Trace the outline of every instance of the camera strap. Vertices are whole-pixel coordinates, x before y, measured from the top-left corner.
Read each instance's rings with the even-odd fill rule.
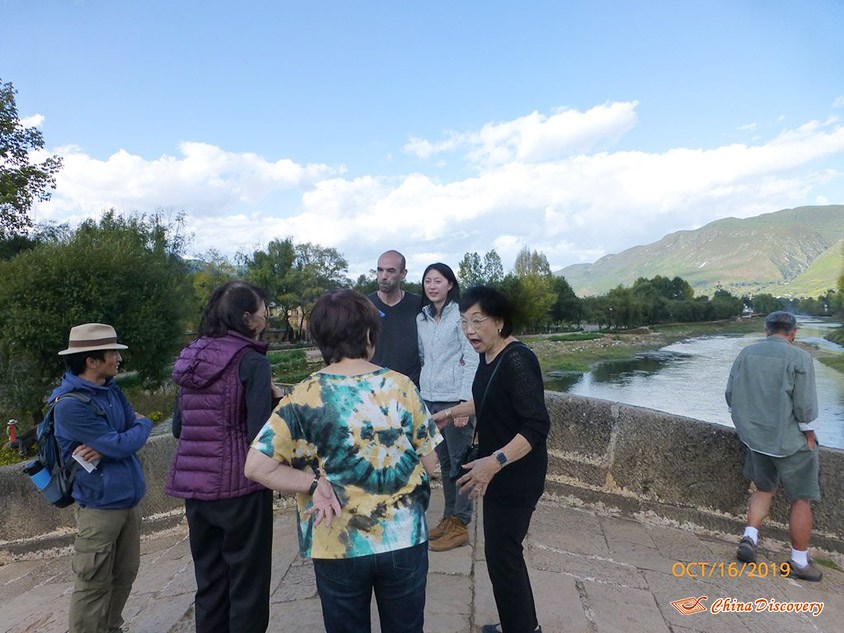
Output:
[[[503,364],[506,357],[511,351],[517,347],[524,346],[522,342],[517,342],[509,346],[503,351],[498,359],[498,362],[494,368],[489,380],[484,391],[480,406],[476,408],[476,422],[472,442],[472,444],[475,444],[477,439],[478,427],[480,419],[480,414],[486,401],[489,390],[501,365]]]

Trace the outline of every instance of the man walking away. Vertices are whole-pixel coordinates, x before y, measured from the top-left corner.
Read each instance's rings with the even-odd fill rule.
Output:
[[[72,566],[75,577],[69,615],[70,633],[114,633],[122,631],[122,612],[139,568],[141,511],[138,505],[145,493],[145,479],[136,453],[145,444],[152,426],[151,420],[134,412],[126,397],[114,381],[122,358],[119,351],[128,347],[118,343],[114,328],[106,324],[88,323],[71,328],[68,348],[60,352],[68,369],[60,386],[51,394],[51,401],[59,399],[55,412],[56,436],[65,459],[70,463],[74,455],[86,461],[91,469],[78,467],[73,485],[73,496],[77,505],[77,529]],[[67,392],[78,392],[90,398],[90,404],[74,398],[61,398]]]
[[[818,475],[819,469],[817,441],[811,422],[819,415],[813,365],[810,354],[792,345],[798,328],[794,315],[779,311],[769,314],[765,321],[766,340],[743,348],[732,367],[725,394],[737,432],[748,449],[743,474],[753,481],[757,489],[749,500],[747,525],[736,555],[742,562],[755,562],[758,543],[758,532],[780,483],[791,506],[789,524],[792,548],[790,560],[791,576],[810,581],[820,581],[823,573],[807,555],[811,532],[811,502],[820,500]]]
[[[381,331],[371,363],[397,371],[409,377],[418,388],[421,368],[418,349],[416,315],[421,311],[421,296],[402,290],[400,286],[407,273],[405,256],[394,250],[388,250],[380,256],[377,263],[377,273],[378,291],[367,296],[379,311]]]

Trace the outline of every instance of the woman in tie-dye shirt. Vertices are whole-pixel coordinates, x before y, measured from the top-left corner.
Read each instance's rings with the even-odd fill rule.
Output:
[[[382,632],[422,632],[428,562],[426,512],[430,496],[429,477],[436,464],[435,446],[443,440],[412,381],[402,374],[370,364],[380,325],[377,311],[364,296],[349,290],[335,290],[320,298],[310,316],[310,331],[328,365],[305,380],[283,399],[254,441],[246,463],[246,475],[272,489],[297,493],[300,554],[312,557],[327,633],[370,631],[370,595],[375,588]]]

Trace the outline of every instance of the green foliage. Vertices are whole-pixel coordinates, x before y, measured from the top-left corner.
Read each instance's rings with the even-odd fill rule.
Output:
[[[0,315],[0,403],[7,409],[25,412],[37,419],[45,393],[63,372],[63,365],[56,352],[66,347],[68,332],[72,326],[87,322],[103,322],[114,326],[121,340],[130,347],[124,354],[125,369],[135,370],[146,385],[156,384],[164,379],[168,365],[183,343],[186,315],[192,293],[181,256],[184,246],[181,218],[168,223],[161,215],[122,217],[109,210],[98,223],[89,219],[62,240],[40,244],[0,264],[0,305],[5,306]]]
[[[200,258],[201,262],[200,268],[191,274],[191,283],[194,291],[195,303],[189,327],[194,330],[198,328],[201,313],[215,289],[227,282],[239,278],[235,265],[213,248]]]
[[[0,83],[0,239],[21,233],[32,224],[28,214],[33,203],[49,199],[50,195],[49,189],[55,189],[55,175],[61,167],[61,158],[56,156],[49,157],[39,164],[30,164],[30,152],[44,148],[42,133],[36,127],[24,128],[19,119],[15,97],[16,91],[11,83]]]
[[[766,315],[772,312],[782,310],[784,306],[783,302],[769,294],[765,293],[761,293],[753,296],[752,299],[748,298],[745,301],[752,309],[755,313],[764,314]]]
[[[579,325],[583,317],[583,306],[581,300],[577,297],[565,278],[560,276],[554,276],[552,279],[552,291],[555,296],[555,300],[551,307],[551,320],[556,323],[574,323]]]
[[[478,285],[497,286],[502,283],[504,276],[503,264],[497,252],[493,249],[485,254],[482,261],[480,255],[475,252],[465,253],[459,264],[457,274],[460,284],[463,289]]]
[[[374,271],[370,271],[370,275],[360,275],[356,281],[352,286],[352,289],[364,295],[370,295],[378,289],[378,286]]]
[[[310,311],[318,298],[330,289],[351,285],[345,276],[348,266],[346,260],[336,249],[323,247],[313,243],[295,244],[290,237],[283,240],[274,240],[269,243],[266,250],[256,250],[250,255],[240,257],[246,269],[246,279],[265,289],[268,293],[271,305],[275,306],[281,327],[287,331],[286,338],[305,337],[304,325]]]
[[[569,333],[571,334],[553,335],[547,338],[550,340],[556,342],[568,342],[577,341],[596,340],[604,337],[603,335],[598,333]]]
[[[271,366],[273,377],[276,381],[289,384],[299,382],[312,373],[313,369],[307,361],[305,351],[297,348],[293,350],[277,351],[269,352],[268,356]]]
[[[484,285],[485,281],[480,257],[477,252],[467,252],[459,263],[458,268],[457,276],[462,287],[465,288],[478,285]]]

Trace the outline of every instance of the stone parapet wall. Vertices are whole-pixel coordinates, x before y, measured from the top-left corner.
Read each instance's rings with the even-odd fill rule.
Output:
[[[46,502],[26,475],[21,472],[24,464],[0,467],[0,552],[19,553],[39,549],[71,545],[75,532],[75,506],[59,509]],[[164,486],[176,445],[176,439],[167,434],[151,437],[139,454],[146,477],[147,491],[142,503],[144,519],[144,531],[148,532],[169,527],[182,519],[184,505],[182,500],[168,497],[164,494]]]
[[[633,406],[553,392],[545,392],[552,423],[549,439],[549,468],[546,490],[549,495],[573,496],[589,503],[600,503],[629,514],[646,513],[692,526],[738,535],[744,524],[749,487],[741,472],[745,449],[731,428]],[[21,471],[22,465],[0,467],[0,551],[17,552],[71,544],[75,522],[73,508],[57,509],[46,503]],[[821,502],[814,504],[813,545],[844,553],[844,461],[844,450],[821,448]],[[183,517],[183,501],[165,496],[163,490],[177,440],[167,435],[153,436],[140,453],[147,479],[147,494],[142,503],[146,532],[172,525]],[[788,503],[778,494],[764,530],[767,536],[787,537]]]
[[[745,450],[734,429],[635,406],[547,391],[546,400],[552,422],[548,443],[549,463],[546,493],[578,497],[588,503],[601,503],[628,513],[650,513],[666,519],[719,532],[740,534],[745,524],[747,503],[752,488],[742,474]],[[813,545],[844,553],[844,451],[822,447],[820,455],[821,502],[813,503]],[[779,493],[775,498],[769,519],[763,527],[764,534],[787,540],[789,504]]]

